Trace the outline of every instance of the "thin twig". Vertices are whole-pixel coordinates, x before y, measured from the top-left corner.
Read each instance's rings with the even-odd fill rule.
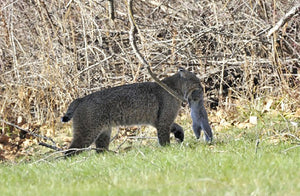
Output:
[[[118,136],[120,132],[120,129],[118,129],[117,133],[110,139],[110,143],[114,141]]]
[[[127,136],[124,141],[114,150],[116,152],[120,149],[123,144],[126,144],[124,143],[128,140]]]
[[[157,139],[157,137],[149,137],[135,136],[126,137],[129,139],[148,139],[146,140],[151,139]]]
[[[57,152],[54,152],[43,158],[33,162],[29,165],[31,165],[44,161],[45,161],[49,158],[58,154],[62,154],[61,153],[60,151],[55,151]],[[59,156],[54,158],[56,159],[66,157],[64,156],[60,156],[62,155]]]
[[[113,13],[115,13],[114,8],[114,0],[108,0],[108,4],[109,18],[112,20],[116,19],[115,18],[115,14]]]
[[[300,138],[299,138],[296,136],[290,133],[281,133],[283,134],[278,134],[276,135],[283,136],[289,136],[293,138],[299,142],[300,142]]]
[[[115,55],[113,53],[112,55],[96,63],[92,65],[87,67],[78,73],[72,78],[74,78],[78,77],[78,76],[87,71],[100,65],[104,62],[110,59]]]
[[[288,148],[282,151],[284,153],[285,153],[290,150],[300,147],[300,144],[297,145],[289,148]]]
[[[259,148],[260,140],[258,138],[256,141],[255,150],[255,154],[257,154]]]
[[[53,156],[54,156],[59,153],[59,154],[64,153],[70,150],[72,150],[75,152],[90,151],[95,150],[95,151],[98,150],[104,150],[101,148],[96,148],[89,147],[85,148],[73,148],[59,151],[52,153],[49,155],[32,163],[30,164],[35,164],[41,162],[41,161],[45,161],[49,158]],[[66,155],[60,156],[62,155],[55,157],[55,159],[62,158],[66,158]],[[115,153],[117,152],[111,151]]]

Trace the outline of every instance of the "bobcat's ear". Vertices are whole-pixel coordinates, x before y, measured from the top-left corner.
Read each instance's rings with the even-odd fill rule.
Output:
[[[187,72],[183,67],[179,67],[178,70],[179,73],[181,77],[185,78],[187,74]]]

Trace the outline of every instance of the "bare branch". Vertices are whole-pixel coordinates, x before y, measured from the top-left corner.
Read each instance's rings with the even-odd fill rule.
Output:
[[[87,67],[75,75],[74,78],[77,77],[83,73],[93,68],[98,66],[104,62],[110,59],[115,55],[113,53],[112,55],[94,64],[88,67]]]
[[[295,15],[300,13],[300,4],[298,4],[292,8],[288,13],[286,13],[284,17],[279,20],[273,28],[269,31],[267,36],[269,37],[274,33],[276,32],[294,16],[295,16]]]
[[[37,138],[39,138],[51,141],[54,144],[52,145],[42,142],[39,142],[39,145],[50,148],[57,151],[61,151],[63,149],[56,147],[56,144],[53,139],[42,135],[37,134],[29,130],[24,129],[20,127],[19,126],[14,124],[1,119],[0,120],[0,121],[8,125],[15,127],[15,128],[27,133],[28,134]]]
[[[112,21],[113,20],[115,19],[114,8],[114,0],[108,0],[108,3],[109,17]]]
[[[129,40],[134,52],[136,56],[142,64],[142,65],[146,67],[150,75],[155,81],[157,83],[169,93],[174,97],[180,101],[184,102],[185,100],[185,99],[173,90],[167,86],[167,85],[160,81],[152,71],[149,64],[148,63],[144,58],[138,49],[136,43],[136,39],[135,34],[137,31],[137,26],[135,22],[133,17],[132,6],[132,0],[128,0],[128,16],[131,27],[129,33]]]

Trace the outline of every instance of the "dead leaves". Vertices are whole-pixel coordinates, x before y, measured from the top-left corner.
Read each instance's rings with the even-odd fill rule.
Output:
[[[236,107],[229,108],[220,108],[216,111],[211,111],[209,115],[209,119],[216,135],[223,135],[228,133],[228,130],[236,138],[244,137],[245,134],[254,133],[259,137],[264,137],[266,141],[271,144],[277,144],[282,141],[296,141],[300,136],[299,124],[300,116],[300,108],[295,109],[295,105],[284,98],[272,98],[268,98],[254,101],[254,103],[244,102],[244,103],[238,100],[233,103]],[[242,131],[243,134],[234,134],[234,129],[238,132]]]
[[[38,142],[37,139],[29,137],[22,139],[16,134],[11,134],[10,136],[6,135],[0,135],[0,160],[2,161],[6,161],[8,160],[13,161],[17,158],[23,156],[29,156],[33,154],[33,152],[31,148],[33,145],[37,145]]]
[[[39,131],[45,129],[46,125],[42,126],[37,124],[30,124],[26,123],[22,117],[18,117],[18,125],[13,125],[15,124],[7,122],[7,127],[4,129],[0,129],[1,132],[0,137],[0,161],[15,161],[19,157],[31,156],[37,152],[36,148],[39,144],[42,139],[36,135],[36,132],[41,132]],[[51,130],[48,126],[46,130]]]

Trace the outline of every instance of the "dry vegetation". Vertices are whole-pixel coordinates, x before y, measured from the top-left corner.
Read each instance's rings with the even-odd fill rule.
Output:
[[[33,129],[43,125],[55,128],[70,102],[76,98],[107,87],[151,80],[146,70],[136,59],[128,40],[129,21],[127,16],[126,1],[115,1],[114,20],[110,19],[108,1],[100,0],[58,0],[31,0],[21,1],[5,0],[0,2],[0,118],[21,126],[25,124]],[[134,0],[135,19],[139,28],[138,35],[138,46],[160,79],[175,72],[178,66],[182,66],[199,74],[205,86],[208,108],[234,108],[234,99],[244,103],[251,104],[258,98],[272,97],[285,98],[288,110],[294,112],[299,108],[300,84],[300,17],[298,13],[274,34],[267,38],[268,30],[299,2],[282,0],[269,1],[263,0],[244,0],[202,1],[192,0],[182,1],[160,0]],[[10,132],[12,128],[2,123],[0,127],[2,134]]]

